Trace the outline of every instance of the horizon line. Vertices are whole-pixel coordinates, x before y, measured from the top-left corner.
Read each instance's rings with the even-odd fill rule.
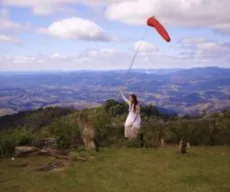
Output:
[[[103,72],[120,71],[127,71],[127,69],[103,69],[99,70],[91,69],[82,69],[70,70],[56,69],[58,70],[52,69],[47,69],[45,70],[0,70],[0,73],[27,73],[34,72],[32,73],[47,72]],[[133,71],[138,70],[147,70],[145,71],[152,70],[158,71],[161,70],[183,70],[200,69],[216,68],[221,69],[230,69],[230,67],[224,67],[212,66],[209,66],[205,67],[200,67],[182,68],[134,68],[132,69]]]

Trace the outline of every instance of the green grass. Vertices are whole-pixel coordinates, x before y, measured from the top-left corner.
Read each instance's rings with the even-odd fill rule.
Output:
[[[207,148],[203,147],[197,148],[191,148],[186,155],[179,154],[176,147],[167,147],[156,149],[141,149],[127,148],[115,149],[117,148],[103,149],[98,155],[97,161],[77,162],[67,169],[62,171],[46,172],[35,172],[34,168],[50,160],[50,158],[38,157],[33,157],[29,158],[29,162],[30,166],[25,168],[17,168],[9,166],[15,162],[8,159],[0,159],[0,191],[3,192],[132,192],[181,192],[225,192],[230,191],[230,147],[221,147]]]

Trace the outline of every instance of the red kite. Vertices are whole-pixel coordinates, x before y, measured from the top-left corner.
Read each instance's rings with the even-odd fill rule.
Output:
[[[150,17],[147,21],[147,25],[155,28],[160,35],[168,42],[172,41],[171,40],[171,39],[168,33],[161,23],[154,17]]]

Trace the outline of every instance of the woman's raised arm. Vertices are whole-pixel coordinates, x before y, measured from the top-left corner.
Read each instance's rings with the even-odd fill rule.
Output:
[[[120,89],[120,93],[122,97],[122,98],[126,103],[130,104],[129,100],[124,96],[123,92],[123,88]]]

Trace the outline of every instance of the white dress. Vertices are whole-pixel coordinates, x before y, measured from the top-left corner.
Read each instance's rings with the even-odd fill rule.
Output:
[[[121,91],[121,95],[123,99],[127,104],[128,102],[129,108],[129,113],[126,119],[124,126],[125,126],[124,135],[127,138],[135,138],[137,135],[139,128],[140,130],[140,125],[141,121],[139,105],[135,107],[137,107],[136,112],[134,111],[134,107],[129,101],[123,94]]]
[[[134,125],[132,126],[138,129],[140,128],[140,126],[141,120],[140,115],[139,113],[135,113],[134,110],[134,106],[130,104],[129,105],[129,113],[127,117],[125,122],[125,126],[129,126]]]

